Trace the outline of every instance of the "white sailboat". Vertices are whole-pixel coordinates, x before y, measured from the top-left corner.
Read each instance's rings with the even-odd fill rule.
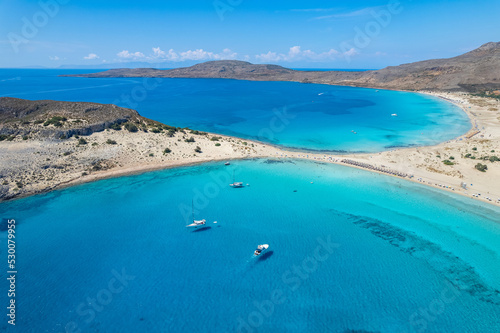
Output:
[[[263,245],[258,245],[257,249],[254,251],[254,255],[257,256],[261,254],[263,252],[269,248],[269,244],[261,244]]]
[[[231,187],[235,188],[239,188],[244,187],[243,182],[235,182],[234,173],[234,169],[233,171],[233,183],[228,185],[232,186]]]
[[[207,224],[205,219],[199,220],[195,220],[194,217],[194,204],[192,200],[192,217],[193,223],[190,224],[185,227],[195,227],[203,225]]]

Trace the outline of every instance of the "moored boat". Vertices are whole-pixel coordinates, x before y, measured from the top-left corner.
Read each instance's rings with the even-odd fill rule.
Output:
[[[192,201],[192,219],[193,223],[190,224],[185,227],[195,227],[203,225],[207,224],[205,219],[199,220],[195,220],[194,217],[194,201]]]
[[[239,188],[244,187],[244,186],[243,182],[235,182],[234,174],[234,170],[233,173],[233,183],[232,183],[228,185],[234,188]]]

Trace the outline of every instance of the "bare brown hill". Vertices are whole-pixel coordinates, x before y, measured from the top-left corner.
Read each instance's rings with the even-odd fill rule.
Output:
[[[442,90],[447,91],[460,90],[472,92],[477,92],[495,90],[500,88],[500,42],[498,43],[488,43],[475,50],[453,58],[430,60],[388,67],[380,70],[366,73],[353,83],[356,85],[360,85],[394,89],[435,90]]]

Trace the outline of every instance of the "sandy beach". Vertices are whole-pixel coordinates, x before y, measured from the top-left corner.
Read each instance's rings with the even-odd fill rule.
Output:
[[[434,146],[398,149],[379,153],[340,155],[294,151],[290,151],[258,142],[210,133],[200,134],[188,130],[184,133],[178,132],[171,138],[165,133],[116,131],[109,129],[84,137],[87,144],[79,144],[77,137],[66,140],[25,140],[19,139],[0,142],[0,152],[2,156],[2,177],[0,181],[3,191],[8,187],[7,198],[17,198],[100,179],[213,161],[226,161],[245,158],[298,158],[339,164],[394,176],[463,195],[500,206],[500,162],[478,160],[484,156],[500,156],[500,101],[492,98],[475,97],[464,93],[442,93],[422,92],[445,99],[461,107],[468,115],[472,124],[471,130],[458,138]],[[486,172],[481,172],[474,167],[478,162],[488,166]],[[445,165],[444,160],[450,161],[454,165]],[[195,142],[187,142],[191,137]]]
[[[0,145],[0,152],[2,156],[2,172],[1,185],[10,187],[9,196],[20,197],[86,182],[155,170],[219,160],[224,161],[233,159],[275,156],[279,150],[268,145],[236,138],[208,133],[199,134],[177,132],[172,138],[165,133],[139,132],[132,133],[126,130],[119,131],[109,129],[84,137],[87,144],[79,144],[79,137],[66,140],[23,140],[19,138],[9,142],[4,141]],[[201,148],[196,152],[197,147]]]

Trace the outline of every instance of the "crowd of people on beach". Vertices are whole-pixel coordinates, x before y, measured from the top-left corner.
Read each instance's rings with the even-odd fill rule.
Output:
[[[371,170],[389,174],[391,175],[398,176],[404,178],[412,178],[412,176],[402,172],[391,170],[387,168],[383,167],[379,167],[372,165],[368,163],[360,162],[348,159],[344,159],[340,162],[346,164],[353,165],[358,167],[365,168]]]

